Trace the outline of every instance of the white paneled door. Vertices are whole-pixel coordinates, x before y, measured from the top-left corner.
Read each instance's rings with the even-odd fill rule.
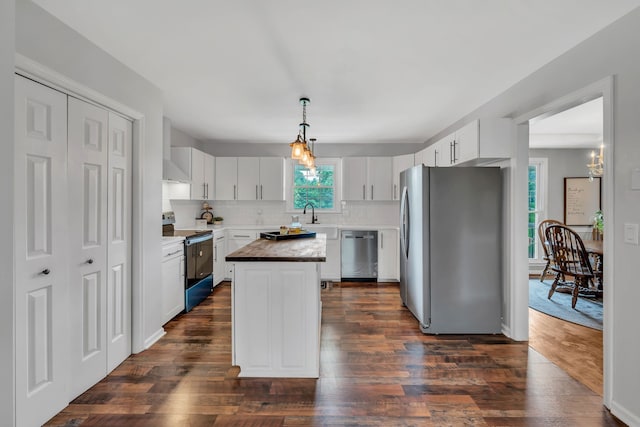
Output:
[[[106,376],[107,354],[106,339],[107,295],[107,209],[108,137],[108,111],[77,99],[70,97],[68,101],[69,124],[68,137],[69,219],[69,266],[70,288],[69,292],[70,308],[70,360],[71,378],[69,390],[71,400]]]
[[[131,330],[130,243],[131,175],[130,171],[132,123],[122,117],[89,103],[69,97],[68,165],[70,210],[69,214],[70,304],[71,361],[70,399],[74,398],[96,383],[126,358],[131,353]]]
[[[16,227],[15,252],[16,275],[15,280],[15,348],[16,426],[39,426],[65,407],[68,401],[66,389],[69,361],[66,357],[69,343],[67,334],[69,306],[68,300],[67,249],[67,96],[59,92],[16,75],[15,84],[15,193],[14,214]]]
[[[108,141],[109,145],[107,199],[108,212],[107,225],[108,264],[107,279],[107,373],[111,371],[131,354],[131,268],[130,264],[131,254],[131,182],[132,122],[110,112],[108,126]]]
[[[68,402],[102,379],[131,354],[131,180],[132,123],[112,112],[16,75],[15,82],[15,180],[14,213],[16,221],[15,247],[16,283],[15,299],[16,351],[15,358],[16,426],[41,425],[66,406]]]

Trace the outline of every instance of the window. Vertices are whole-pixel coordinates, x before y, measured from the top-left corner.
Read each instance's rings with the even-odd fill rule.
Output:
[[[316,211],[337,212],[339,207],[339,196],[337,192],[339,175],[338,160],[334,159],[316,159],[316,174],[312,175],[308,169],[294,161],[290,163],[291,167],[290,171],[291,183],[288,200],[288,208],[293,211],[302,210],[307,203],[311,203],[314,207]]]
[[[538,238],[537,229],[539,222],[547,217],[545,200],[547,188],[546,190],[547,158],[532,158],[529,160],[528,177],[528,257],[530,261],[539,261],[542,257],[542,252],[541,243]]]

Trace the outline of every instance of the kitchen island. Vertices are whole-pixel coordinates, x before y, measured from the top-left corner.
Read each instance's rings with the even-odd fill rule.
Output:
[[[232,284],[232,363],[240,368],[239,377],[270,377],[319,378],[320,331],[321,321],[320,277],[319,263],[326,261],[326,236],[318,233],[315,238],[296,239],[277,241],[258,239],[228,255],[225,260],[233,265]]]

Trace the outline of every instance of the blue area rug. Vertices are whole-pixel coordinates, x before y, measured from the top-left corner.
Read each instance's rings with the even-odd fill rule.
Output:
[[[603,307],[601,298],[579,297],[574,310],[571,307],[571,294],[555,292],[550,300],[547,297],[552,282],[551,278],[542,283],[537,279],[529,279],[529,307],[543,313],[574,323],[595,329],[603,330]]]

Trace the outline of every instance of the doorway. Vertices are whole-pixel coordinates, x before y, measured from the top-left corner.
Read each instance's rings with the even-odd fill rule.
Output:
[[[512,305],[512,333],[517,337],[528,337],[528,279],[529,263],[526,255],[529,242],[527,234],[528,225],[525,221],[527,213],[526,192],[528,179],[527,175],[529,159],[529,121],[536,118],[548,117],[595,99],[601,97],[603,101],[603,134],[602,143],[605,154],[604,159],[602,181],[602,211],[607,221],[607,229],[615,229],[613,210],[613,175],[612,171],[614,150],[613,129],[613,77],[607,77],[590,85],[515,118],[514,122],[517,127],[517,139],[515,155],[512,161],[514,168],[514,202],[520,213],[513,217],[512,240],[516,252],[512,266],[512,292],[511,297]],[[604,281],[607,291],[603,297],[604,315],[603,324],[603,399],[605,406],[610,407],[611,401],[612,342],[611,318],[615,289],[613,269],[606,267],[613,265],[614,233],[605,233],[603,242],[604,256]],[[587,172],[585,163],[585,177]]]
[[[528,245],[529,277],[528,283],[529,299],[529,346],[537,351],[595,392],[602,395],[602,351],[603,347],[602,332],[603,307],[601,295],[594,292],[582,294],[574,309],[569,294],[555,293],[551,300],[546,298],[556,275],[548,267],[546,248],[538,230],[539,223],[545,220],[555,220],[570,227],[587,243],[593,239],[593,224],[601,209],[601,169],[598,165],[604,156],[603,145],[603,97],[600,96],[551,115],[544,114],[529,121],[528,205]],[[566,184],[575,182],[583,183],[598,200],[597,206],[584,209],[585,213],[578,218],[571,214],[574,210],[566,193]]]

